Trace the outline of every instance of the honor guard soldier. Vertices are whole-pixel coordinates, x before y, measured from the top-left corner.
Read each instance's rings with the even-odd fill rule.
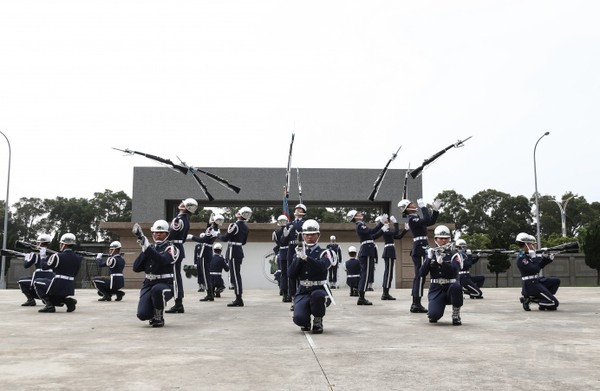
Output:
[[[475,264],[479,261],[480,257],[479,255],[473,255],[471,251],[467,247],[466,241],[462,239],[458,239],[456,242],[456,246],[459,254],[462,258],[462,268],[459,272],[460,281],[464,294],[468,294],[471,299],[483,299],[483,294],[481,288],[483,285],[486,277],[482,275],[477,276],[471,275],[470,270],[474,264]]]
[[[346,282],[350,289],[350,297],[359,297],[358,288],[360,277],[360,264],[357,258],[357,250],[355,246],[350,246],[348,249],[348,254],[350,258],[344,263],[347,276]]]
[[[338,288],[337,276],[338,278],[338,268],[341,263],[342,265],[342,252],[340,246],[336,242],[336,238],[333,234],[330,237],[330,242],[327,246],[327,249],[333,254],[335,261],[335,265],[329,268],[328,277],[329,284],[332,290]]]
[[[210,276],[212,281],[212,285],[214,290],[214,297],[221,297],[221,294],[225,289],[224,279],[223,281],[222,274],[223,270],[227,272],[230,270],[228,265],[221,253],[222,251],[222,243],[214,243],[213,248],[213,255],[210,266]]]
[[[287,239],[284,235],[284,231],[290,221],[286,215],[280,215],[277,219],[277,224],[279,228],[273,232],[272,239],[275,244],[274,250],[277,257],[277,264],[280,272],[279,281],[279,289],[282,296],[282,302],[291,302],[292,300],[288,292],[288,260],[289,232]]]
[[[236,214],[237,221],[230,224],[225,234],[219,236],[219,240],[228,242],[228,246],[226,256],[230,269],[230,278],[233,285],[236,297],[231,303],[227,304],[228,307],[243,307],[244,303],[242,297],[243,290],[241,272],[241,266],[244,256],[243,247],[246,243],[248,237],[249,231],[248,227],[246,223],[250,218],[252,214],[252,210],[248,207],[242,207]]]
[[[427,236],[427,227],[433,225],[437,220],[441,204],[441,200],[435,200],[433,204],[433,213],[430,214],[425,202],[421,199],[417,200],[416,204],[407,199],[403,199],[398,204],[401,213],[406,214],[408,219],[409,228],[413,236],[413,246],[410,253],[414,266],[415,276],[413,280],[412,293],[413,302],[410,308],[410,312],[415,313],[426,313],[427,309],[421,305],[421,299],[423,295],[425,277],[419,277],[419,271],[424,263],[426,256],[426,250],[429,246]],[[422,218],[417,214],[417,204],[422,213]]]
[[[294,220],[290,222],[284,231],[284,237],[286,237],[288,241],[288,252],[287,256],[288,264],[288,269],[295,253],[295,250],[297,243],[298,234],[302,232],[302,227],[306,217],[307,208],[304,204],[300,203],[294,207]],[[292,301],[296,293],[298,283],[296,279],[288,278],[288,297],[292,299]],[[293,303],[290,309],[293,310]]]
[[[372,305],[372,302],[365,298],[365,292],[369,281],[374,273],[374,265],[376,254],[376,250],[374,240],[382,235],[390,227],[382,222],[387,219],[387,215],[380,216],[380,220],[374,228],[369,228],[363,221],[363,214],[355,210],[352,210],[347,213],[347,221],[356,223],[356,232],[361,243],[358,254],[358,258],[361,268],[359,284],[358,288],[359,294],[357,305]]]
[[[164,312],[169,313],[184,313],[184,309],[183,302],[184,294],[182,274],[182,264],[185,258],[185,253],[184,244],[187,238],[190,226],[189,219],[189,215],[195,213],[198,207],[197,201],[191,198],[187,198],[180,203],[178,207],[179,213],[171,222],[169,229],[167,240],[177,247],[179,254],[177,262],[174,269],[175,274],[174,279],[174,289],[175,305]]]
[[[438,247],[427,249],[427,257],[419,272],[420,276],[424,278],[429,274],[431,278],[428,296],[428,317],[430,323],[436,323],[443,316],[446,305],[452,305],[452,324],[457,326],[462,324],[460,316],[460,309],[463,304],[463,299],[462,288],[458,279],[458,273],[462,266],[462,259],[459,254],[452,249],[450,230],[446,226],[440,225],[434,229],[434,241]]]
[[[530,311],[530,302],[538,303],[540,310],[545,310],[552,311],[557,309],[559,302],[555,295],[560,285],[560,279],[555,277],[544,277],[539,275],[543,268],[554,260],[554,254],[542,251],[541,255],[536,253],[536,240],[532,235],[522,232],[517,235],[516,242],[521,249],[517,257],[517,265],[521,274],[522,284],[522,296],[520,300],[525,311]]]
[[[33,266],[34,270],[32,276],[25,276],[18,279],[18,284],[23,294],[27,297],[27,301],[20,305],[25,306],[36,306],[36,302],[35,299],[40,299],[35,290],[34,282],[36,278],[43,278],[52,279],[54,275],[53,271],[50,269],[46,270],[42,269],[42,264],[46,261],[47,255],[47,248],[52,240],[49,234],[42,234],[37,237],[36,244],[39,248],[39,252],[32,252],[25,254],[23,267],[27,269]]]
[[[298,243],[289,270],[290,277],[299,280],[299,286],[294,299],[293,322],[300,327],[302,331],[311,331],[311,314],[312,316],[312,334],[319,334],[323,333],[323,320],[326,310],[328,297],[333,300],[327,284],[327,271],[335,261],[330,251],[321,249],[318,243],[320,228],[316,221],[311,219],[304,222],[302,229],[302,243]]]
[[[408,230],[408,223],[406,223],[404,229],[400,230],[398,221],[394,216],[390,216],[389,221],[384,221],[384,223],[392,222],[394,228],[383,233],[384,246],[382,256],[384,263],[384,272],[382,285],[383,289],[381,300],[397,300],[388,293],[391,286],[394,275],[394,267],[396,260],[396,252],[394,244],[394,241],[402,239]]]
[[[77,301],[72,297],[75,293],[75,279],[81,266],[82,258],[73,251],[73,247],[76,243],[76,237],[71,233],[66,233],[60,237],[60,251],[46,258],[46,262],[42,262],[42,270],[52,269],[54,273],[52,278],[36,278],[34,281],[36,292],[45,304],[44,308],[39,310],[39,312],[55,312],[55,307],[66,305],[68,313],[75,311]]]
[[[110,271],[110,277],[97,277],[93,278],[93,282],[101,298],[97,301],[112,301],[112,294],[116,295],[116,301],[121,301],[125,293],[121,290],[124,286],[124,279],[123,272],[125,265],[125,261],[120,253],[121,247],[121,243],[118,241],[112,241],[109,246],[109,252],[108,257],[102,253],[98,253],[96,257],[96,262],[99,268],[108,267]]]
[[[221,214],[211,215],[206,231],[197,236],[188,235],[187,239],[197,242],[194,252],[194,263],[196,264],[198,273],[198,281],[204,281],[206,289],[206,296],[199,301],[214,301],[214,290],[210,276],[210,266],[213,256],[213,246],[220,233],[220,226],[224,223],[224,218]]]
[[[155,244],[150,244],[145,236],[138,237],[137,241],[143,249],[134,262],[133,267],[133,272],[145,272],[145,278],[140,293],[137,311],[137,317],[142,321],[148,320],[151,327],[163,327],[165,323],[163,313],[166,303],[173,297],[174,281],[174,270],[180,255],[178,247],[166,240],[169,233],[169,223],[164,220],[158,220],[151,226],[152,237]]]

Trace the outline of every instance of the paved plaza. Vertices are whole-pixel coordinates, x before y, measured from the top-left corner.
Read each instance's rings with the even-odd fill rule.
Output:
[[[226,291],[213,302],[199,302],[202,293],[186,292],[185,314],[166,314],[166,327],[153,328],[135,318],[138,290],[127,290],[122,302],[99,302],[94,289],[76,290],[77,308],[72,314],[59,307],[56,313],[37,313],[42,306],[20,307],[25,297],[17,290],[0,290],[1,337],[0,372],[3,390],[323,390],[591,390],[600,389],[600,288],[581,288],[563,287],[556,294],[561,303],[558,311],[523,311],[518,299],[520,290],[513,288],[484,289],[484,300],[466,300],[462,312],[463,326],[451,326],[450,307],[438,324],[428,324],[426,314],[410,314],[410,290],[391,290],[397,301],[380,301],[381,290],[366,293],[374,306],[358,306],[347,290],[333,290],[338,305],[329,307],[324,322],[325,333],[318,335],[304,333],[292,323],[289,303],[282,303],[275,289],[248,290],[244,295],[245,308],[229,308],[225,305],[232,300],[232,291]]]

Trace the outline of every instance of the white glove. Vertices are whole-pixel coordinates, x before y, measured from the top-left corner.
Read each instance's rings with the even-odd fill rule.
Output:
[[[384,214],[382,215],[381,216],[381,222],[384,223],[386,222],[388,218],[388,214]]]
[[[528,251],[530,258],[534,258],[536,257],[536,253],[535,250],[529,250],[529,253]]]
[[[471,255],[472,253],[473,252],[469,249],[467,249],[466,252],[467,255]]]
[[[542,257],[547,259],[554,260],[555,255],[556,254],[552,253],[543,252],[542,255]]]
[[[304,260],[308,259],[307,258],[307,256],[303,249],[300,249],[296,248],[296,254],[297,258]]]
[[[389,221],[394,224],[397,223],[397,219],[393,216],[390,216]]]
[[[186,236],[186,240],[189,241],[191,241],[193,239],[193,235],[189,234]]]
[[[220,234],[220,231],[218,230],[212,230],[211,235],[213,238],[217,238]]]
[[[145,236],[140,239],[137,240],[138,244],[142,247],[142,251],[146,251],[146,250],[150,245],[150,244],[147,238]]]
[[[443,259],[444,255],[442,252],[442,254],[436,253],[436,260],[438,264],[442,264],[443,263]]]
[[[404,230],[408,231],[410,228],[409,224],[410,223],[406,222],[404,224]]]
[[[434,259],[435,253],[433,249],[432,248],[428,248],[430,249],[427,249],[427,258],[432,259]]]
[[[103,253],[97,253],[96,258],[97,260],[101,260],[103,255]]]
[[[432,206],[433,211],[439,211],[439,209],[442,205],[443,204],[442,200],[438,199],[435,199]]]
[[[290,226],[283,228],[283,236],[286,237],[288,236],[291,231],[291,227],[293,226]]]
[[[46,247],[42,247],[39,249],[39,253],[41,258],[45,258],[46,257],[46,253],[47,251]]]
[[[199,236],[201,238],[203,238],[207,235],[205,233],[201,233]]]
[[[419,208],[427,207],[426,206],[426,202],[421,198],[417,200],[417,204]]]
[[[389,230],[389,224],[384,224],[381,229],[384,232],[388,232]]]
[[[25,253],[24,261],[27,262],[31,261],[32,257],[33,259],[34,253],[27,253],[26,255]]]

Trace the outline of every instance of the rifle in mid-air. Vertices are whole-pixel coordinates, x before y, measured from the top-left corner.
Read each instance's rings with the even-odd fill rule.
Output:
[[[288,203],[289,197],[290,184],[291,176],[291,166],[293,146],[295,135],[293,132],[292,135],[289,149],[287,166],[286,170],[285,181],[283,188],[284,190],[283,194],[282,211],[285,216],[290,219],[289,207]]]
[[[413,170],[410,174],[413,179],[417,177],[422,173],[423,169],[432,163],[442,155],[446,152],[452,148],[458,148],[464,146],[464,143],[469,140],[473,136],[469,136],[469,137],[463,140],[459,140],[455,143],[452,144],[438,152],[429,158],[424,160],[422,164],[418,167]]]
[[[374,183],[373,189],[368,198],[370,202],[371,201],[374,201],[377,194],[384,178],[392,161],[394,161],[398,154],[398,153],[402,146],[401,145],[388,161],[376,179]]]

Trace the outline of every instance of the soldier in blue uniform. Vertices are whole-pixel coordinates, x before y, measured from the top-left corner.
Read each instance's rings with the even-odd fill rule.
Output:
[[[348,249],[348,254],[350,258],[344,263],[347,276],[346,282],[350,289],[350,297],[359,297],[358,288],[360,278],[360,272],[361,270],[360,263],[356,257],[357,255],[357,250],[355,246],[350,246]]]
[[[52,269],[54,273],[52,278],[43,277],[34,279],[35,290],[45,304],[44,308],[38,311],[51,313],[55,312],[55,307],[66,305],[68,313],[75,311],[77,301],[72,297],[75,293],[75,279],[81,266],[82,258],[73,251],[73,247],[76,243],[76,237],[71,233],[66,233],[60,237],[60,251],[46,258],[46,262],[42,261],[42,270]]]
[[[109,252],[108,257],[102,253],[98,253],[96,257],[96,262],[99,268],[108,267],[110,272],[110,277],[94,277],[93,282],[101,298],[97,301],[112,301],[112,294],[116,295],[116,301],[121,301],[125,293],[121,290],[124,286],[124,279],[123,272],[125,265],[125,261],[121,255],[120,252],[122,246],[119,241],[112,241],[109,246]]]
[[[400,230],[398,221],[394,216],[390,216],[389,220],[393,225],[394,228],[383,233],[384,246],[382,256],[384,263],[384,272],[382,285],[383,289],[381,300],[397,300],[388,293],[391,286],[394,275],[394,267],[396,260],[396,252],[394,244],[394,241],[402,239],[408,230],[408,225],[406,222],[404,229]],[[384,223],[388,223],[388,221],[384,221]]]
[[[320,233],[319,223],[312,219],[304,222],[302,229],[303,242],[296,246],[295,252],[289,270],[290,277],[299,280],[299,286],[294,299],[293,322],[300,327],[302,331],[311,331],[311,315],[312,317],[312,334],[319,334],[323,333],[323,317],[325,316],[327,299],[331,295],[327,283],[327,272],[334,262],[333,256],[329,250],[323,250],[318,244]]]
[[[462,239],[458,239],[456,242],[456,246],[459,254],[462,258],[462,268],[459,272],[460,283],[463,289],[463,293],[468,294],[471,299],[483,299],[483,294],[481,288],[483,285],[486,277],[482,275],[474,276],[476,275],[471,275],[470,270],[474,264],[475,264],[479,261],[480,257],[479,255],[473,255],[471,251],[467,247],[466,241]]]
[[[230,269],[230,278],[233,285],[236,297],[231,303],[227,304],[228,307],[243,307],[244,303],[242,297],[243,292],[241,272],[241,266],[244,256],[243,247],[246,243],[248,237],[249,231],[248,227],[246,223],[250,218],[252,214],[252,210],[248,207],[242,207],[236,214],[237,221],[230,224],[225,234],[219,236],[219,240],[228,242],[228,246],[226,256]]]
[[[358,254],[361,270],[358,289],[359,293],[359,297],[357,301],[357,305],[372,305],[372,302],[365,298],[365,293],[368,283],[371,279],[374,272],[374,266],[376,254],[376,250],[374,240],[383,235],[385,231],[389,230],[389,226],[382,222],[387,219],[387,215],[380,216],[380,220],[374,228],[369,228],[363,221],[363,214],[355,210],[352,210],[347,213],[347,221],[356,223],[356,232],[360,241],[360,248]]]
[[[214,297],[221,297],[221,294],[225,289],[224,279],[223,281],[222,274],[223,270],[229,273],[229,266],[222,255],[222,243],[214,243],[213,248],[213,254],[212,259],[210,265],[210,276],[212,281],[212,285],[214,290]]]
[[[25,306],[36,306],[36,302],[35,299],[40,299],[35,290],[34,282],[36,278],[43,278],[52,279],[54,275],[53,271],[51,269],[45,270],[42,269],[42,264],[46,261],[47,255],[47,248],[52,240],[49,234],[42,234],[37,237],[36,244],[39,248],[39,252],[32,252],[25,254],[23,267],[27,269],[33,266],[35,268],[31,276],[23,276],[18,279],[18,284],[23,294],[27,297],[27,301],[20,305]]]
[[[334,256],[335,260],[335,265],[329,268],[328,277],[329,284],[332,289],[338,289],[338,268],[342,263],[342,252],[340,246],[336,242],[336,236],[332,235],[330,237],[330,242],[326,248],[331,251]]]
[[[169,223],[164,220],[158,220],[151,226],[152,237],[155,244],[150,244],[145,236],[137,239],[143,250],[133,263],[133,272],[145,272],[145,278],[140,293],[137,311],[137,318],[143,321],[148,320],[151,327],[163,327],[165,323],[163,314],[166,303],[174,296],[174,268],[181,254],[177,246],[167,240],[169,233]]]
[[[288,249],[287,260],[289,268],[292,261],[297,243],[298,234],[302,232],[302,228],[303,224],[306,220],[307,207],[301,203],[295,206],[294,211],[294,220],[288,224],[284,230],[284,243],[287,242]],[[298,285],[298,280],[288,277],[288,297],[292,300],[296,293]],[[291,310],[295,307],[292,303]]]
[[[195,246],[194,255],[194,263],[196,264],[198,273],[198,282],[203,281],[206,289],[206,296],[200,300],[201,302],[208,301],[214,301],[214,289],[210,275],[210,266],[213,256],[213,250],[214,244],[220,233],[220,226],[224,223],[224,218],[221,214],[211,215],[206,231],[197,236],[188,235],[187,239],[199,243]]]
[[[456,326],[461,325],[460,309],[463,304],[463,299],[462,288],[458,279],[458,273],[462,266],[462,259],[459,254],[450,247],[450,231],[447,226],[440,225],[434,229],[434,241],[438,247],[427,249],[427,257],[419,272],[420,277],[425,278],[429,273],[431,278],[428,296],[428,317],[430,323],[436,323],[443,316],[446,305],[452,305],[452,324]]]
[[[559,302],[555,295],[560,285],[560,279],[556,277],[544,277],[539,275],[543,268],[554,260],[554,254],[542,251],[541,255],[536,253],[536,239],[531,235],[522,232],[517,235],[516,241],[521,249],[517,257],[517,266],[521,274],[522,284],[522,296],[520,300],[525,311],[530,311],[530,302],[538,303],[540,310],[545,310],[552,311],[557,309]]]
[[[426,250],[429,246],[427,236],[427,227],[433,225],[437,220],[441,204],[441,200],[435,200],[433,204],[433,212],[430,214],[425,202],[421,199],[417,200],[416,204],[407,199],[403,199],[398,204],[400,212],[407,215],[408,219],[409,228],[413,236],[413,246],[410,254],[414,265],[415,276],[413,280],[412,292],[411,293],[413,301],[409,311],[413,313],[426,313],[427,309],[421,304],[425,282],[425,278],[419,276],[419,271],[424,263],[426,256]],[[417,204],[420,209],[422,213],[422,217],[418,215],[417,210]]]
[[[184,313],[184,309],[183,302],[184,294],[182,274],[182,264],[185,258],[185,253],[184,244],[187,239],[190,225],[189,220],[189,215],[195,213],[198,207],[197,201],[191,198],[187,198],[180,203],[178,207],[179,213],[171,222],[167,239],[169,241],[179,249],[179,256],[174,268],[174,290],[175,304],[169,309],[164,312],[169,313]]]
[[[274,251],[276,255],[277,259],[278,270],[280,271],[278,285],[279,283],[279,289],[282,296],[282,302],[291,302],[292,300],[288,291],[288,255],[289,237],[284,237],[284,230],[290,221],[286,215],[280,215],[277,219],[277,224],[279,228],[273,232],[272,239],[275,244]]]

